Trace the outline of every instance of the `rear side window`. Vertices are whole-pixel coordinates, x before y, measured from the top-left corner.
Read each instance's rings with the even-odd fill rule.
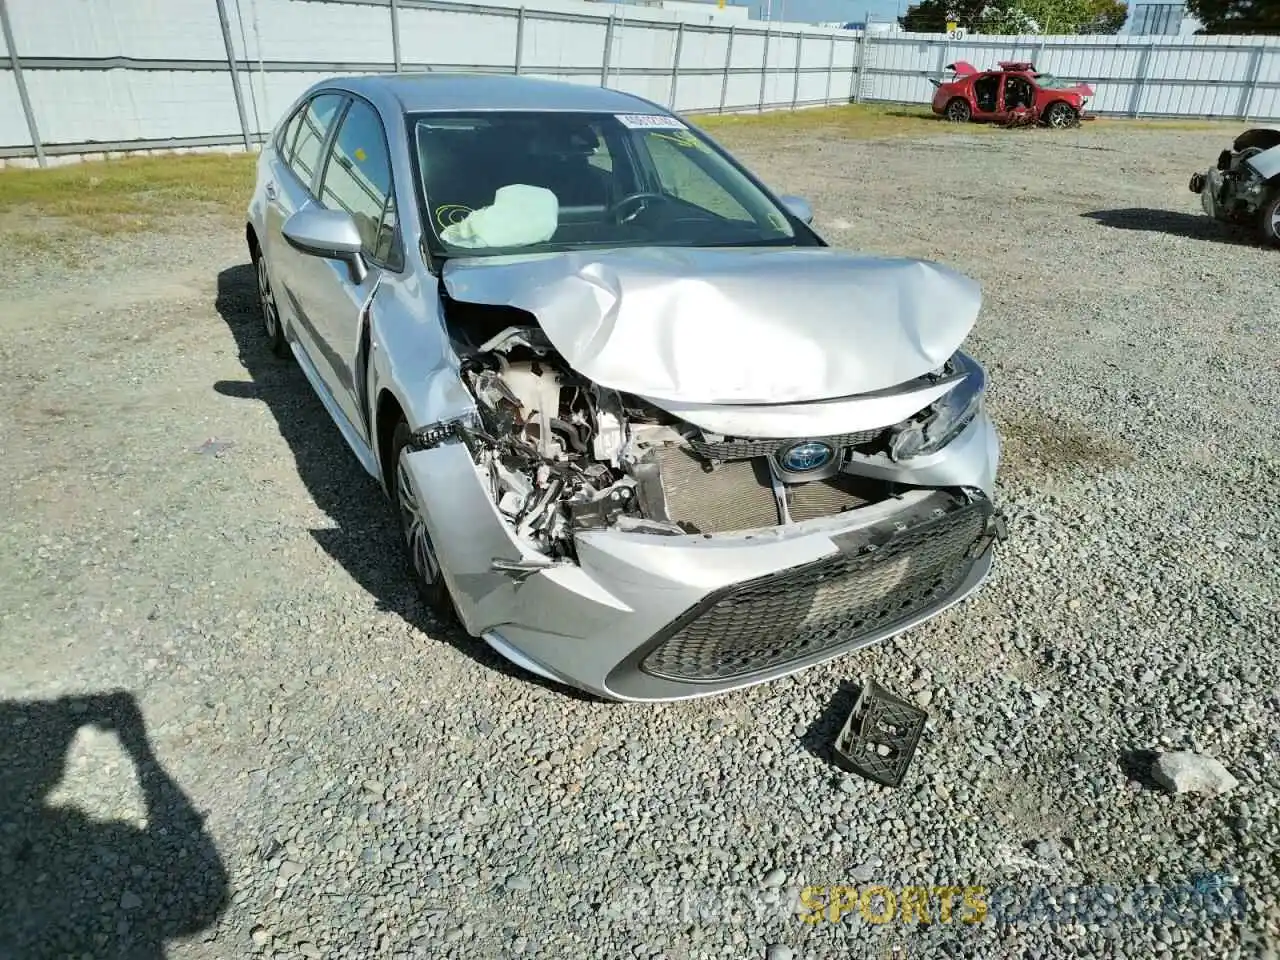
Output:
[[[308,105],[303,103],[289,118],[287,122],[280,131],[276,141],[277,153],[281,161],[287,164],[291,161],[295,141]]]
[[[314,98],[300,114],[296,136],[287,155],[287,162],[296,175],[306,184],[310,185],[314,172],[318,166],[325,139],[344,98],[337,94],[323,94]]]
[[[376,261],[386,263],[392,259],[396,226],[391,170],[384,128],[375,110],[363,100],[353,99],[339,129],[326,162],[319,198],[322,204],[331,209],[343,209],[352,215],[360,232],[365,254]]]

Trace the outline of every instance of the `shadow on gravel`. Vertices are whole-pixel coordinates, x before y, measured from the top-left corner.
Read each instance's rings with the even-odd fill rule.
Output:
[[[1151,774],[1152,767],[1158,755],[1156,752],[1147,750],[1129,750],[1122,751],[1119,757],[1119,765],[1126,780],[1139,783],[1144,789],[1159,789],[1159,785]]]
[[[1159,233],[1238,246],[1259,246],[1258,241],[1247,231],[1221,223],[1204,214],[1199,214],[1144,208],[1127,208],[1121,209],[1093,211],[1080,215],[1102,225],[1118,229]]]
[[[187,796],[167,774],[152,751],[137,702],[127,691],[68,697],[52,701],[0,702],[0,956],[26,959],[88,957],[164,958],[164,941],[193,934],[211,926],[227,904],[228,876],[216,847]],[[62,779],[73,740],[83,726],[114,734],[130,760],[146,807],[145,829],[123,820],[93,820],[75,806],[51,805],[51,795]]]
[[[381,608],[399,615],[432,639],[449,643],[485,667],[526,682],[534,682],[560,693],[596,703],[597,698],[524,672],[455,626],[433,620],[412,586],[404,556],[399,550],[400,534],[389,503],[379,484],[365,473],[293,358],[279,359],[270,352],[263,330],[254,268],[248,263],[223,270],[218,277],[215,307],[236,340],[240,361],[251,379],[244,381],[218,381],[212,389],[225,396],[260,401],[268,407],[294,456],[299,476],[314,500],[337,527],[310,531],[316,542],[374,597]]]
[[[836,757],[834,746],[837,737],[857,700],[862,685],[854,681],[843,681],[835,694],[819,716],[813,721],[801,737],[801,743],[804,749],[816,758],[835,769]]]

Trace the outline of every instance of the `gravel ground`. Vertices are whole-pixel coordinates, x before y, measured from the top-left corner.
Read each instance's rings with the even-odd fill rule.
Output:
[[[1262,957],[1280,932],[1280,303],[1274,281],[1278,253],[1235,241],[1201,215],[1185,182],[1223,147],[1227,135],[1098,127],[874,142],[781,138],[755,129],[721,137],[780,191],[807,194],[835,244],[939,259],[984,281],[987,304],[972,347],[992,378],[991,409],[1006,440],[1001,492],[1013,531],[991,582],[967,604],[885,645],[772,684],[694,704],[621,706],[586,701],[542,685],[432,622],[394,559],[392,519],[294,365],[269,358],[237,232],[206,225],[125,245],[87,243],[75,270],[6,256],[0,358],[0,956],[115,956],[113,944],[147,945],[133,957]],[[825,748],[849,704],[847,682],[867,674],[928,704],[931,720],[906,783],[895,791],[835,771]],[[804,923],[804,885],[886,886],[902,903],[927,886],[930,925],[854,908],[838,922]],[[1169,795],[1148,774],[1152,753],[1191,749],[1220,759],[1240,784],[1224,796]],[[932,888],[979,887],[985,918]],[[46,950],[14,950],[14,938],[42,929]]]

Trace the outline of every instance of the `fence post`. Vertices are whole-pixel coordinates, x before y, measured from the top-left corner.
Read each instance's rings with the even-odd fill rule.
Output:
[[[391,37],[392,41],[394,70],[397,74],[402,71],[402,63],[398,8],[398,0],[390,0]]]
[[[1238,111],[1241,119],[1247,121],[1250,115],[1249,110],[1253,101],[1261,69],[1263,55],[1266,48],[1260,44],[1254,50],[1249,70],[1249,77],[1242,92]]]
[[[682,50],[685,24],[683,20],[678,23],[672,68],[669,98],[669,109],[674,112],[676,108],[676,101],[679,77],[679,67]]]
[[[831,39],[824,97],[823,99],[824,105],[829,104],[830,100],[836,45],[836,36],[833,32]]]
[[[791,106],[792,112],[796,109],[798,102],[798,95],[802,64],[803,32],[796,34],[796,44],[795,71],[793,81],[793,94]]]
[[[719,113],[723,114],[726,104],[727,90],[731,69],[735,31],[735,26],[731,24],[729,30],[727,48],[722,83],[719,108]]]
[[[19,59],[5,0],[0,0],[0,26],[9,54],[10,63],[29,133],[39,166],[46,167],[47,162]]]
[[[866,61],[866,54],[870,44],[870,34],[864,29],[860,41],[855,72],[851,81],[851,99],[858,104],[862,102],[863,75]]]
[[[515,43],[514,60],[514,71],[515,75],[520,75],[522,67],[522,52],[526,13],[524,6],[518,8]]]
[[[238,65],[235,55],[224,0],[215,0],[227,58],[233,88],[233,92],[246,151],[251,151],[252,147],[245,109],[243,93],[240,87]]]
[[[1136,119],[1139,115],[1142,96],[1144,92],[1149,69],[1150,61],[1155,45],[1153,41],[1146,45],[1139,63],[1138,74],[1131,97],[1130,106],[1130,117]]]
[[[601,72],[601,87],[608,87],[608,80],[615,25],[615,18],[614,13],[610,12],[606,30]]]
[[[766,27],[759,94],[757,109],[758,112],[763,112],[765,100],[765,93],[768,70],[768,64],[771,21]]]

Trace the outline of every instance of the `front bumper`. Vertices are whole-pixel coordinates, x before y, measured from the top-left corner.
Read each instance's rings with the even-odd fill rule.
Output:
[[[718,693],[774,679],[895,635],[939,613],[977,589],[992,567],[995,541],[1003,537],[1003,520],[985,497],[950,491],[918,491],[858,513],[873,514],[833,524],[830,518],[795,525],[798,531],[669,538],[607,532],[580,546],[581,568],[597,582],[609,582],[628,611],[591,636],[570,638],[511,624],[487,632],[484,639],[505,656],[541,675],[617,700],[679,700]]]
[[[945,457],[921,466],[934,481],[873,505],[790,524],[730,533],[663,536],[610,529],[579,533],[576,563],[561,563],[514,578],[494,572],[494,558],[534,560],[498,517],[461,445],[414,453],[409,461],[446,576],[468,629],[517,665],[542,676],[613,700],[666,701],[699,697],[766,682],[892,636],[934,616],[977,589],[992,567],[995,541],[1003,536],[1003,523],[988,494],[997,456],[990,423],[983,413],[945,450],[955,461],[947,470]]]

